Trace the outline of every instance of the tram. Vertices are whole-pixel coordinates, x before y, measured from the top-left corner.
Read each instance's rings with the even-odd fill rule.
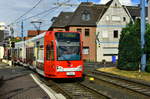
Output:
[[[20,62],[18,63],[25,65],[23,66],[28,66],[33,69],[34,69],[40,74],[46,77],[51,78],[82,78],[84,68],[83,64],[82,55],[82,46],[81,37],[80,33],[75,32],[63,31],[48,31],[30,39],[25,41],[19,42],[14,45],[16,45],[14,49],[14,62]]]

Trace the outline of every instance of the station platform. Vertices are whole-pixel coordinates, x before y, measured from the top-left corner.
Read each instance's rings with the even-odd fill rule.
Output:
[[[23,67],[17,66],[13,66],[13,67],[1,62],[0,63],[0,99],[58,99],[56,98],[52,98],[53,96],[51,98],[50,94],[52,93],[49,94],[44,91],[34,80],[31,75],[31,74],[35,74],[33,72],[28,69],[27,69]]]

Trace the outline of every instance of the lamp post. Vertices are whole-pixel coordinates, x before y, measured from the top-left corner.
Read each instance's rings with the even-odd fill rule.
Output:
[[[145,22],[146,24],[145,19],[145,0],[140,0],[140,6],[141,4],[140,8],[141,6],[141,49],[143,50],[145,43],[145,37],[144,39],[145,33]],[[146,55],[143,51],[141,58],[141,70],[144,71],[145,71],[146,65]]]
[[[36,21],[31,21],[32,25],[33,24],[37,31],[38,35],[40,34],[40,27],[42,23],[42,22],[38,20]]]

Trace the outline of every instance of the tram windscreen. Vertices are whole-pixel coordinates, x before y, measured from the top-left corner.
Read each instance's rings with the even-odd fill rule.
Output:
[[[73,60],[80,60],[81,56],[80,55],[80,34],[76,33],[68,33],[64,32],[66,33],[60,32],[56,32],[55,35],[57,43],[57,60],[61,61],[70,60],[70,61]]]

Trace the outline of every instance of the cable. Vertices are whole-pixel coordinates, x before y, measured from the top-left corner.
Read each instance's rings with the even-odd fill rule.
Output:
[[[34,6],[29,10],[19,17],[13,22],[11,24],[15,23],[16,21],[20,19],[24,16],[30,12],[40,4],[42,0],[39,0],[38,3],[37,2],[35,6]]]
[[[60,6],[54,7],[39,13],[35,15],[29,17],[21,20],[21,21],[25,21],[31,18],[36,17],[45,13],[49,11],[49,10],[53,10],[54,9],[62,6],[63,5],[58,5]],[[33,8],[28,11],[18,18],[13,22],[10,24],[19,23],[20,21],[17,22],[17,20],[18,20],[28,13],[36,7],[42,0],[40,0]],[[70,0],[66,0],[68,1],[62,2],[65,3],[70,2]]]
[[[51,12],[44,12],[46,13],[41,16],[38,17],[42,19],[46,18],[49,14],[53,15],[53,13],[57,13],[55,12],[61,7],[57,7],[59,8],[53,9],[52,8]],[[56,10],[54,11],[52,10]]]
[[[36,17],[45,13],[49,11],[60,7],[58,6],[56,7],[54,7],[44,11],[37,14],[24,19],[22,20],[25,21],[31,18]]]
[[[21,20],[18,19],[20,19],[25,15],[35,8],[42,0],[40,0],[34,7],[27,12],[25,13],[21,16],[15,20],[16,21],[12,23],[14,24],[9,24],[11,25],[15,24],[16,23],[16,24],[20,22],[21,21],[25,21],[34,17],[36,17],[42,15],[47,12],[51,10],[53,10],[62,6],[63,6],[63,4],[71,1],[72,0],[67,0],[60,5],[54,7],[47,10],[45,10],[35,15],[25,18]],[[48,24],[41,26],[44,27]],[[51,23],[50,22],[50,24],[51,24]]]
[[[54,7],[44,11],[37,14],[24,19],[22,20],[24,21],[29,19],[43,14],[49,11],[49,10],[53,10],[53,9],[61,7],[63,5],[59,5],[59,6]],[[62,2],[65,3],[70,2],[70,0],[66,0],[68,1]]]

